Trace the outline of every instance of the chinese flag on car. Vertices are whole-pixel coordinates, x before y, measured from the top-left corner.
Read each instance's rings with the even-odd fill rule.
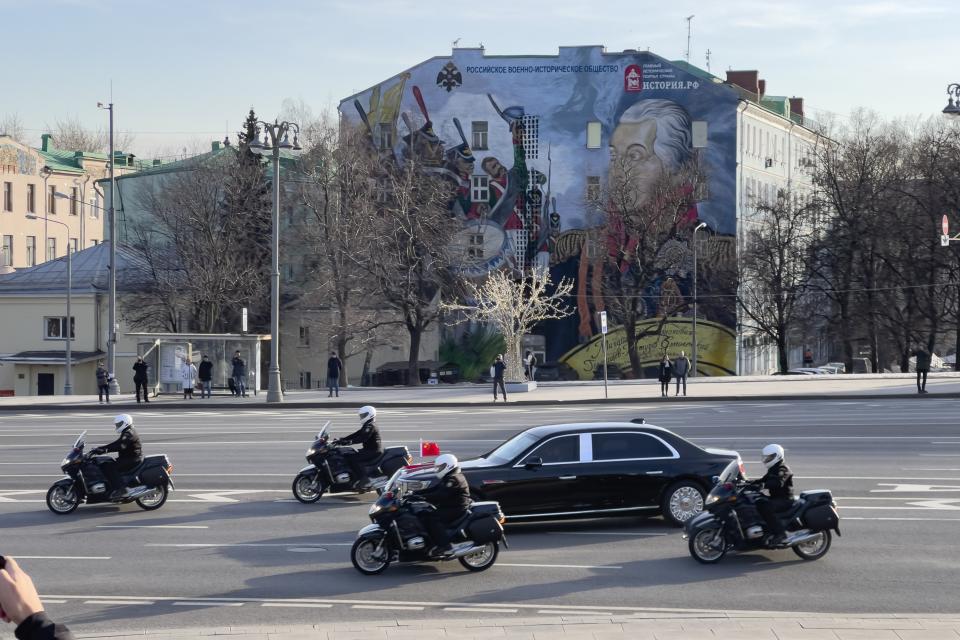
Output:
[[[440,448],[438,444],[439,443],[426,441],[421,440],[421,457],[435,457],[440,455]]]

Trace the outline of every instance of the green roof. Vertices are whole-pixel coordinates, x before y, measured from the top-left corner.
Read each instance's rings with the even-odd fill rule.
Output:
[[[84,171],[80,164],[82,157],[79,157],[73,152],[56,149],[45,151],[39,149],[35,149],[44,161],[45,165],[50,167],[53,171],[63,173],[71,173],[82,174]]]
[[[720,78],[683,60],[674,60],[669,63],[693,75],[712,82],[719,83],[725,82]]]

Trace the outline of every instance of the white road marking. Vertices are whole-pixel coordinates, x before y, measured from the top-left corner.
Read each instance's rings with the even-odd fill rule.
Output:
[[[390,605],[352,605],[352,609],[362,609],[385,610],[415,610],[419,611],[424,609],[424,606],[412,606]]]
[[[176,601],[171,604],[174,606],[182,606],[205,607],[213,606],[230,607],[241,607],[246,603],[240,602],[222,602],[200,601]]]
[[[279,602],[268,602],[260,604],[263,607],[285,607],[308,608],[333,608],[332,604],[315,603]]]
[[[949,522],[960,522],[960,518],[937,518],[915,517],[864,517],[844,516],[843,520],[876,521],[926,521]]]
[[[206,525],[97,525],[96,528],[107,529],[207,529],[210,527]]]
[[[352,542],[348,543],[326,542],[324,543],[148,543],[143,546],[147,547],[170,548],[207,548],[230,547],[270,547],[293,548],[303,549],[306,548],[316,548],[319,550],[325,550],[324,547],[331,546],[352,546]]]
[[[45,598],[43,599],[43,603],[44,605],[51,604],[66,604],[68,600],[58,599],[50,599]]]
[[[933,492],[956,492],[960,491],[960,486],[956,485],[941,485],[917,484],[877,483],[881,487],[893,487],[889,489],[873,489],[870,493],[910,493]]]
[[[500,608],[484,607],[478,606],[476,607],[444,607],[444,611],[458,612],[481,613],[517,613],[517,609]]]
[[[960,506],[954,503],[960,502],[960,499],[936,499],[932,500],[928,500],[909,502],[907,504],[917,507],[921,507],[936,510],[960,510]]]
[[[564,615],[588,616],[592,615],[603,616],[609,616],[614,615],[610,612],[592,611],[584,611],[578,610],[574,611],[568,610],[563,610],[547,609],[545,610],[540,610],[536,613],[541,614]]]
[[[134,605],[141,605],[146,606],[155,604],[153,603],[155,602],[143,600],[139,601],[135,600],[108,600],[105,599],[101,600],[90,600],[84,601],[84,604],[103,605],[119,605],[123,606]],[[47,603],[51,601],[43,601]],[[61,601],[64,603],[67,601]]]
[[[64,560],[87,561],[95,561],[108,560],[113,559],[109,556],[91,556],[87,557],[83,556],[47,556],[25,555],[13,555],[17,559],[50,560]]]
[[[582,535],[605,536],[618,536],[622,535],[633,536],[641,536],[648,537],[667,536],[671,534],[660,532],[611,532],[589,531],[583,531],[577,532],[571,531],[567,532],[557,531],[547,531],[546,533],[553,535]]]
[[[535,568],[559,568],[584,569],[622,570],[623,566],[605,566],[583,565],[553,564],[512,563],[498,563],[493,566],[498,567],[512,567]]]

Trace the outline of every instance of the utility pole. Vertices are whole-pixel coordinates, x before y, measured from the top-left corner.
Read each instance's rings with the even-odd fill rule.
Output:
[[[686,18],[688,25],[687,41],[686,56],[686,62],[689,63],[690,62],[691,44],[691,27],[692,19],[696,16],[692,14]]]
[[[706,67],[709,74],[711,71],[711,62],[710,64],[711,56],[712,51],[708,48],[706,51]]]
[[[114,137],[114,106],[112,102],[105,106],[98,102],[98,107],[109,111],[109,167],[110,189],[110,202],[108,211],[110,244],[109,261],[108,320],[107,363],[109,378],[110,392],[115,395],[119,393],[119,385],[116,379],[116,330],[116,252],[115,191],[115,162]]]

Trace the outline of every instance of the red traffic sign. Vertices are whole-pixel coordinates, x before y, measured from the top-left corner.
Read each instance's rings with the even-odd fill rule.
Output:
[[[942,218],[942,231],[943,235],[949,235],[949,224],[948,217],[945,213]]]

